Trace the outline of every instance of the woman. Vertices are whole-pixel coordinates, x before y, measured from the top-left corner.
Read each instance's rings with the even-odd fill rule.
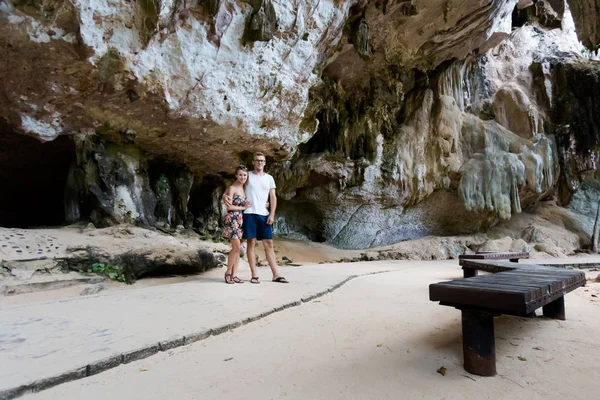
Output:
[[[224,219],[224,228],[223,237],[230,240],[232,248],[228,256],[227,270],[225,274],[225,281],[227,284],[240,283],[244,282],[236,276],[237,266],[240,256],[240,251],[242,235],[243,211],[252,205],[251,201],[246,201],[246,195],[244,186],[248,178],[248,173],[247,168],[243,166],[239,166],[235,172],[236,181],[224,191],[226,195],[232,198],[231,206],[227,207],[227,213]]]

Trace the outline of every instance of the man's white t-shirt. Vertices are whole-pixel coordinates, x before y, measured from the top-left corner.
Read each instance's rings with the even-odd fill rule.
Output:
[[[246,186],[246,199],[252,202],[252,206],[246,209],[243,213],[250,214],[256,214],[265,216],[269,216],[269,211],[266,207],[266,204],[269,199],[269,195],[270,189],[276,188],[275,182],[272,176],[266,173],[262,175],[257,175],[250,171],[248,173],[248,182]]]

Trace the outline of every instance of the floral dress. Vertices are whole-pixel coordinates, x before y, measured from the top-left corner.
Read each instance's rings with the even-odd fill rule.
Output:
[[[223,237],[229,239],[242,239],[243,211],[228,211],[224,219],[224,228]],[[240,207],[244,205],[247,200],[239,195],[235,195],[233,198],[232,205]]]

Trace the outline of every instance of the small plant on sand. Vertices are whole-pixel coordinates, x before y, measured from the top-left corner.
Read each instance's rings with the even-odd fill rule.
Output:
[[[112,280],[115,280],[121,282],[126,282],[126,279],[120,267],[110,264],[100,263],[96,263],[86,270],[79,270],[80,273],[94,273],[106,276],[107,277]]]

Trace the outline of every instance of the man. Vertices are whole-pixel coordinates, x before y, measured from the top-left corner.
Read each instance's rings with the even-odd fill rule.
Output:
[[[256,267],[255,248],[257,240],[262,240],[267,261],[273,275],[272,282],[285,283],[289,283],[286,279],[278,274],[272,236],[272,226],[274,222],[275,211],[277,206],[276,187],[273,177],[265,172],[266,159],[263,153],[258,152],[253,155],[253,171],[249,172],[247,184],[245,189],[246,193],[246,199],[250,201],[252,205],[244,211],[242,228],[243,232],[243,238],[247,239],[247,254],[252,276],[251,283],[260,283]],[[229,196],[224,195],[223,200],[228,207],[232,200]]]

